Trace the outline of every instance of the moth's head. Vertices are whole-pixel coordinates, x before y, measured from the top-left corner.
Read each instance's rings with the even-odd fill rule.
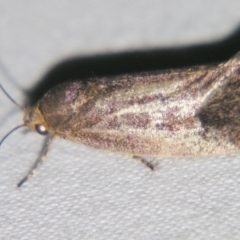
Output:
[[[45,120],[42,113],[41,112],[38,108],[38,105],[31,107],[29,107],[25,108],[18,104],[5,90],[0,83],[0,88],[9,99],[17,106],[24,111],[24,117],[23,119],[24,123],[14,128],[3,137],[0,142],[0,146],[7,137],[13,132],[21,127],[26,127],[42,135],[45,135],[49,133],[50,132]]]
[[[30,107],[26,107],[28,108],[24,109],[24,118],[23,116],[24,125],[31,130],[36,132],[42,135],[45,135],[49,133],[48,127],[42,113],[40,111],[38,107],[34,106]]]

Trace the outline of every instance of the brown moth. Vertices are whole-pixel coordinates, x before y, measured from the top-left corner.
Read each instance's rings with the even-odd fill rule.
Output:
[[[240,146],[240,52],[227,62],[212,66],[199,66],[186,69],[149,72],[129,75],[125,75],[109,78],[103,78],[86,82],[80,81],[62,84],[55,87],[46,93],[43,98],[34,105],[24,109],[24,126],[41,134],[49,133],[50,137],[41,157],[29,174],[17,186],[21,186],[34,173],[46,155],[49,144],[54,137],[58,137],[83,144],[98,149],[111,151],[134,157],[153,169],[153,165],[144,160],[144,156],[171,157],[186,157],[203,156],[239,152]]]

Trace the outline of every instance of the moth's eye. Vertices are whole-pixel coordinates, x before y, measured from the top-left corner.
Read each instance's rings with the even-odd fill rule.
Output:
[[[48,134],[48,132],[45,127],[41,124],[36,124],[35,126],[35,130],[38,131],[36,132],[42,135],[44,135]]]

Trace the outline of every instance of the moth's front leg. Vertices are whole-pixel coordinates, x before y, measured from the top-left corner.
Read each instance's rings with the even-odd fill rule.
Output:
[[[43,162],[46,159],[49,148],[55,136],[53,134],[46,139],[47,140],[44,146],[41,154],[35,163],[32,168],[29,172],[17,185],[18,189],[20,187],[27,181],[36,173]]]
[[[134,155],[133,157],[132,155],[132,158],[143,164],[149,168],[153,171],[157,169],[155,168],[158,167],[154,164],[149,162],[145,159],[143,157]]]

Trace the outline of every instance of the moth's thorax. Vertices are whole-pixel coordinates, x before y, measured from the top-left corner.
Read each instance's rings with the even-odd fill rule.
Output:
[[[76,120],[80,121],[82,107],[84,108],[85,104],[88,103],[89,97],[89,91],[91,88],[87,83],[79,82],[70,82],[72,83],[67,83],[59,85],[48,91],[38,103],[37,106],[38,109],[35,110],[35,114],[39,115],[38,113],[42,114],[42,117],[46,124],[45,126],[48,130],[50,132],[58,136],[67,135],[64,133],[68,132],[68,128],[71,127],[71,122],[73,118]]]

